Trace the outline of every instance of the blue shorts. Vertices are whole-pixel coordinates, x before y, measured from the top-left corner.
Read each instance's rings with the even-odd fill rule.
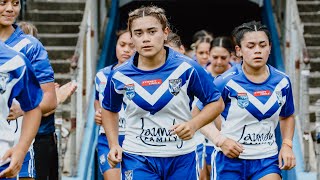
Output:
[[[0,172],[1,172],[7,168],[9,167],[9,163],[6,164],[1,166],[0,167]],[[0,178],[0,180],[19,180],[16,178]]]
[[[27,153],[23,163],[21,169],[19,173],[19,178],[35,178],[36,176],[36,172],[34,158],[34,153],[33,149],[30,149]]]
[[[275,155],[271,157],[262,159],[244,159],[234,158],[232,159],[225,156],[221,151],[216,154],[215,161],[215,163],[218,165],[214,168],[216,173],[212,173],[214,177],[212,178],[216,177],[216,180],[227,180],[242,179],[246,179],[257,180],[269,174],[275,173],[280,175],[281,178],[281,171],[279,167],[278,166],[278,155]]]
[[[108,145],[108,141],[106,136],[107,135],[103,133],[98,136],[97,152],[98,150],[99,166],[100,171],[103,175],[103,173],[111,168],[108,163],[107,158],[107,156],[110,150]],[[124,139],[124,135],[119,135],[119,143],[121,147]],[[120,168],[120,164],[119,163],[116,167],[116,168]]]
[[[205,160],[207,165],[211,165],[211,156],[213,152],[215,149],[213,146],[206,146],[205,144]]]
[[[199,173],[200,170],[203,169],[205,158],[205,147],[203,143],[202,143],[198,145],[197,144],[196,151],[196,156],[197,172]]]
[[[196,169],[196,163],[195,152],[193,152],[183,155],[172,157],[154,157],[138,155],[128,153],[124,152],[122,161],[121,166],[122,180],[133,179],[141,179],[164,180],[197,180]]]

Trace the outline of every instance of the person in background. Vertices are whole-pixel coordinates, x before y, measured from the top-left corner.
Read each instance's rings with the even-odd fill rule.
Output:
[[[170,32],[165,43],[165,45],[169,46],[170,47],[176,51],[182,53],[180,54],[185,54],[185,49],[184,45],[183,45],[180,37],[177,33],[171,32]]]
[[[205,36],[204,37],[200,37],[196,42],[192,44],[191,48],[194,50],[195,54],[195,58],[194,60],[200,64],[204,69],[206,69],[210,62],[209,56],[210,46],[212,39],[211,37]]]
[[[220,93],[216,90],[211,78],[201,66],[187,57],[165,46],[164,43],[169,33],[169,25],[164,10],[156,6],[144,6],[129,12],[128,26],[136,52],[130,59],[112,71],[108,79],[104,94],[109,94],[102,100],[102,124],[105,130],[108,140],[110,151],[108,155],[108,162],[112,168],[121,162],[122,179],[177,179],[192,180],[196,179],[195,148],[197,144],[193,136],[197,130],[217,117],[223,109],[223,104],[220,98]],[[118,114],[124,102],[126,106],[125,111],[127,117],[125,137],[121,148],[118,141]],[[191,106],[195,95],[206,105],[197,117],[191,118]]]
[[[17,176],[30,146],[36,134],[40,124],[41,116],[41,110],[39,106],[43,96],[43,94],[38,81],[35,76],[29,60],[23,55],[19,53],[7,46],[0,40],[0,89],[1,99],[0,104],[1,108],[0,119],[0,176],[0,180],[17,180],[16,176]],[[20,106],[24,110],[24,114],[21,130],[21,136],[16,144],[14,142],[15,126],[11,126],[14,122],[6,120],[9,113],[9,109],[15,97]]]
[[[289,170],[296,166],[295,158],[292,148],[292,140],[294,133],[295,124],[294,115],[294,106],[291,83],[289,77],[284,73],[278,70],[267,63],[268,58],[271,51],[271,37],[267,27],[259,22],[251,21],[242,24],[234,29],[232,33],[236,41],[236,51],[242,58],[242,63],[235,65],[214,80],[214,84],[219,88],[225,103],[225,108],[220,117],[222,122],[220,133],[213,138],[220,146],[215,156],[215,171],[213,176],[217,179],[248,179],[281,180],[281,170]],[[282,142],[280,152],[278,149],[276,141],[275,130],[280,119]],[[240,143],[243,147],[243,151],[239,151],[238,147],[234,146],[223,146],[226,140]]]
[[[234,52],[234,47],[232,42],[228,37],[224,36],[220,36],[213,39],[210,46],[210,61],[211,59],[210,65],[207,66],[207,70],[213,78],[215,78],[229,69],[233,65],[230,63],[231,53],[233,50]],[[204,144],[204,151],[205,149],[204,155],[205,159],[204,164],[204,168],[201,169],[200,174],[200,180],[208,180],[210,179],[210,175],[212,171],[212,161],[213,163],[211,156],[215,149],[215,146],[213,142],[207,138],[206,137]],[[200,107],[195,106],[193,109],[193,115],[197,115],[200,111],[199,107],[200,109],[204,108],[200,106]],[[221,123],[221,122],[220,118],[217,118],[214,122],[216,126],[220,129]]]
[[[113,69],[119,66],[132,56],[135,51],[134,45],[132,43],[130,34],[128,30],[120,30],[117,34],[116,52],[117,62],[98,71],[95,78],[95,104],[94,102],[95,110],[95,121],[100,127],[97,147],[99,163],[99,168],[102,174],[103,174],[104,180],[120,179],[121,175],[120,168],[120,164],[115,168],[110,167],[107,161],[107,157],[110,150],[108,145],[108,141],[104,130],[102,126],[101,108],[101,104],[103,99],[106,95],[104,93],[108,77]],[[118,140],[121,147],[124,138],[125,129],[126,123],[126,116],[124,112],[124,107],[123,104],[119,113],[119,135]]]

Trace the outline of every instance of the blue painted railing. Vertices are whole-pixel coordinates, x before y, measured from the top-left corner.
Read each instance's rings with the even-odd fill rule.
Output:
[[[94,180],[103,179],[101,175],[98,171],[96,157],[96,148],[98,133],[99,128],[98,127],[93,120],[95,112],[94,107],[95,94],[92,92],[88,109],[87,110],[87,120],[86,125],[84,130],[83,143],[81,148],[79,160],[77,173],[76,177],[63,178],[65,180],[69,179],[72,180]],[[104,37],[103,44],[101,51],[100,57],[96,69],[98,70],[114,62],[115,46],[115,32],[119,23],[119,16],[118,9],[119,0],[112,0],[110,9],[108,10],[109,18],[107,26]]]

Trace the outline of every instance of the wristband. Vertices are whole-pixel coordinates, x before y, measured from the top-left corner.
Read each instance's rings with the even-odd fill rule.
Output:
[[[282,144],[285,144],[288,145],[291,149],[293,145],[292,140],[288,139],[283,139]]]
[[[214,138],[214,142],[213,142],[217,147],[221,147],[224,142],[226,139],[226,137],[220,134]]]

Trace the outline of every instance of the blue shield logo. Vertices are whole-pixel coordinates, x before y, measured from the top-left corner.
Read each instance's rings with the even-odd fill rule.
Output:
[[[126,97],[130,100],[132,100],[135,95],[135,89],[134,84],[129,84],[125,86],[125,93]]]
[[[276,91],[277,100],[280,107],[281,106],[282,106],[284,102],[283,101],[282,91]]]
[[[240,108],[246,108],[249,104],[249,100],[247,94],[248,93],[238,93],[237,98],[237,103]]]
[[[169,89],[170,93],[174,95],[175,97],[178,93],[179,94],[182,84],[182,79],[180,78],[178,79],[173,79],[169,80]]]
[[[9,80],[10,76],[8,73],[4,73],[0,72],[0,92],[1,94],[5,93],[7,84]]]

